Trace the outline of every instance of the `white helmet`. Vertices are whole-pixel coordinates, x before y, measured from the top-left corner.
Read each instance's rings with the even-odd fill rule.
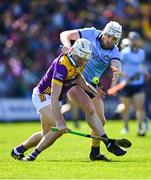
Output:
[[[108,34],[114,36],[116,39],[117,37],[116,45],[118,45],[120,39],[122,34],[122,27],[119,23],[114,21],[110,21],[105,27],[102,32],[102,34]]]
[[[90,59],[90,58],[92,54],[92,46],[90,42],[91,41],[86,40],[88,39],[81,38],[77,40],[76,40],[73,46],[72,47],[72,54],[77,55],[79,57],[87,60]]]

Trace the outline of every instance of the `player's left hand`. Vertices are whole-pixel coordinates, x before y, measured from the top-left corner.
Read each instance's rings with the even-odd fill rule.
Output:
[[[117,68],[113,66],[111,66],[111,67],[113,74],[112,81],[116,80],[118,77],[122,75],[121,71]]]
[[[68,132],[68,128],[64,119],[61,119],[57,121],[57,127],[59,131],[59,132],[63,133],[67,133]]]

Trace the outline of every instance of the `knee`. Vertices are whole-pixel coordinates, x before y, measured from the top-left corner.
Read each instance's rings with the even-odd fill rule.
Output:
[[[56,132],[58,133],[56,134],[58,139],[60,137],[65,133],[58,131],[60,132]]]
[[[106,122],[106,119],[103,112],[99,113],[97,113],[102,124],[104,126]]]
[[[43,129],[42,133],[42,137],[47,134],[50,130],[47,130]]]
[[[95,112],[94,106],[89,104],[84,104],[83,109],[86,114],[89,115],[89,116],[94,114]]]
[[[46,124],[42,126],[42,136],[46,135],[47,133],[51,131],[51,127],[55,127],[57,125],[53,124],[55,125],[50,124],[52,125],[48,124]]]
[[[104,117],[102,120],[101,118],[102,125],[105,126],[106,120]]]

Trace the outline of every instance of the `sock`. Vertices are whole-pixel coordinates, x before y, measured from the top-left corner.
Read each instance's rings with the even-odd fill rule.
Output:
[[[144,129],[143,124],[144,126],[143,122],[139,122],[138,127],[138,131]]]
[[[125,124],[125,129],[129,130],[127,129],[129,129],[128,124]]]
[[[93,145],[91,148],[91,153],[89,153],[93,156],[96,156],[100,154],[100,146],[94,147]]]
[[[21,146],[16,147],[17,152],[22,153],[23,153],[27,150],[23,145],[19,145]]]
[[[35,159],[40,153],[41,152],[37,149],[36,149],[28,156],[30,156]]]

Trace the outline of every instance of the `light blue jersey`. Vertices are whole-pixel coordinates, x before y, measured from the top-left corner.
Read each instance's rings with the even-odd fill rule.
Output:
[[[145,58],[145,53],[143,49],[141,49],[141,48],[136,51],[132,51],[131,48],[131,47],[128,47],[124,48],[121,52],[121,60],[123,73],[124,73],[130,77],[130,78],[136,74],[136,73],[138,74],[139,72],[139,78],[129,83],[131,85],[140,85],[144,84],[143,66],[143,65]]]
[[[84,71],[84,76],[88,82],[93,84],[93,83],[92,79],[95,77],[100,77],[109,66],[110,66],[111,60],[115,59],[120,60],[120,53],[117,47],[118,46],[114,46],[114,47],[109,49],[105,49],[101,47],[101,43],[100,39],[101,31],[98,30],[92,27],[93,28],[89,28],[79,29],[80,37],[83,38],[84,38],[90,41],[92,45],[92,56],[91,58],[86,65]]]

